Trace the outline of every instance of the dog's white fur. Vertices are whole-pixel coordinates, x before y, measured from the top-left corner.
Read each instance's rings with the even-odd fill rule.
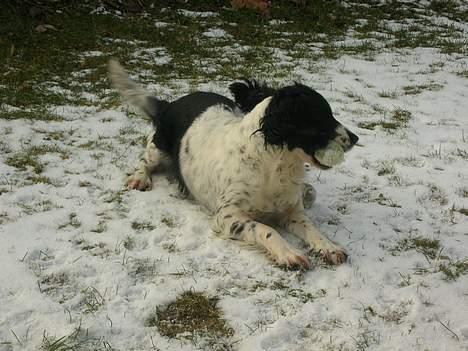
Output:
[[[267,98],[242,118],[222,106],[215,106],[208,109],[189,128],[182,140],[179,157],[181,173],[190,193],[214,215],[214,230],[225,237],[243,240],[264,247],[280,265],[310,268],[310,262],[306,256],[283,239],[277,230],[261,222],[274,218],[280,226],[299,236],[328,261],[335,264],[343,263],[347,256],[344,250],[322,235],[318,229],[304,213],[302,198],[303,182],[305,177],[304,162],[314,163],[300,148],[290,151],[286,148],[270,146],[265,148],[263,139],[260,134],[254,134],[271,98]],[[153,145],[151,136],[148,141],[144,157],[135,173],[127,181],[129,188],[146,189],[151,188],[151,172],[166,156]]]

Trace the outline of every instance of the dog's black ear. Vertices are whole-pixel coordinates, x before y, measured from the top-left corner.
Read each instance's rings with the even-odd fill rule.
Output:
[[[276,90],[254,79],[250,80],[243,78],[237,82],[233,83],[229,86],[229,89],[233,95],[236,103],[244,113],[248,113],[259,103],[267,97],[272,96],[276,91]]]
[[[255,131],[255,133],[259,132],[263,135],[265,148],[269,145],[280,146],[280,147],[284,146],[284,140],[283,133],[284,131],[282,127],[281,122],[277,114],[270,114],[264,115],[260,122],[259,129]]]

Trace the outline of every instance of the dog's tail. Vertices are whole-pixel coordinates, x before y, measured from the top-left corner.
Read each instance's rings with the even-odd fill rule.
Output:
[[[233,95],[236,103],[241,109],[245,113],[250,112],[255,106],[266,98],[275,94],[276,90],[268,86],[264,82],[259,82],[255,79],[251,80],[245,79],[247,78],[243,78],[236,82],[229,85],[229,89]]]
[[[156,125],[158,120],[157,116],[168,103],[167,101],[160,100],[153,96],[141,86],[132,80],[124,69],[116,59],[110,59],[108,67],[108,75],[113,87],[114,87],[127,102],[138,108],[146,115],[151,118],[154,124]]]

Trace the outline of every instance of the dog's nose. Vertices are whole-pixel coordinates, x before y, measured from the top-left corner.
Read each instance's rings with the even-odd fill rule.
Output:
[[[350,139],[351,143],[351,145],[355,145],[358,142],[359,138],[358,136],[348,130],[347,129],[347,133]]]

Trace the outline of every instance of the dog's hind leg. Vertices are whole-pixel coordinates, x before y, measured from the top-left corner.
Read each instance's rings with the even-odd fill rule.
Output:
[[[232,205],[225,205],[225,207],[221,206],[216,215],[215,220],[215,226],[214,230],[219,233],[224,237],[236,240],[243,240],[251,244],[255,244],[264,248],[271,254],[273,258],[279,265],[294,269],[310,269],[310,263],[307,257],[298,250],[293,247],[274,229],[262,223],[254,221],[237,207]]]
[[[152,187],[152,180],[151,175],[155,170],[159,166],[164,163],[167,159],[167,157],[164,152],[158,149],[154,143],[155,132],[154,132],[147,137],[147,143],[145,151],[137,166],[135,171],[131,175],[127,177],[126,182],[128,189],[146,190],[150,190]]]

